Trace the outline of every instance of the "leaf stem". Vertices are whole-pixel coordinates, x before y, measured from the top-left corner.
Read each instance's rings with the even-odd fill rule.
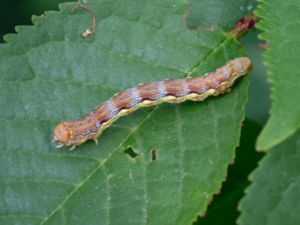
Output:
[[[236,23],[235,27],[234,27],[228,32],[231,33],[234,37],[238,38],[242,36],[244,34],[249,30],[253,28],[258,19],[258,17],[253,13],[252,13],[248,15],[239,19]]]

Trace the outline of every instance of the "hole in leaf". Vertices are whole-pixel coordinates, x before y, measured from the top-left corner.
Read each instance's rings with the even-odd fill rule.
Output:
[[[157,159],[157,150],[156,149],[152,149],[151,152],[151,157],[152,161],[158,160]]]
[[[128,147],[128,148],[124,150],[124,153],[128,154],[132,159],[133,157],[133,159],[137,157],[138,154],[136,153],[132,147]]]

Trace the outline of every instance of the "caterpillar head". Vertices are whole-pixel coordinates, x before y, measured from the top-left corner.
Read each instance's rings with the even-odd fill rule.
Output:
[[[74,129],[65,122],[64,122],[62,123],[61,123],[54,128],[53,135],[53,139],[52,141],[57,149],[58,148],[65,146],[63,145],[70,145],[72,144],[72,140],[74,136]]]

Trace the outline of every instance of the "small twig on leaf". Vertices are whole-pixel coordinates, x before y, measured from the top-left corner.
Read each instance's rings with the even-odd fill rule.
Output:
[[[82,8],[83,9],[87,12],[92,15],[92,24],[91,28],[87,28],[82,34],[83,37],[86,38],[92,34],[96,31],[96,16],[94,12],[89,8],[85,5],[79,2],[78,2],[74,8],[71,10],[74,10],[78,8]]]

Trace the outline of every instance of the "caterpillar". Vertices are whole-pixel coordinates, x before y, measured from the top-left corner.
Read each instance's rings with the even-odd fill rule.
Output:
[[[183,79],[172,79],[139,84],[129,89],[119,92],[102,104],[98,106],[90,113],[84,116],[82,119],[62,122],[55,127],[53,131],[53,141],[58,149],[64,145],[71,146],[70,150],[72,150],[77,146],[89,140],[94,140],[97,145],[98,138],[104,130],[120,117],[128,114],[142,107],[153,106],[164,102],[175,103],[179,103],[188,100],[197,101],[201,101],[210,96],[215,96],[223,93],[229,91],[235,80],[240,77],[248,73],[252,67],[251,60],[246,57],[239,57],[227,62],[225,65],[212,72],[196,77],[190,77]]]

